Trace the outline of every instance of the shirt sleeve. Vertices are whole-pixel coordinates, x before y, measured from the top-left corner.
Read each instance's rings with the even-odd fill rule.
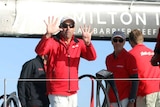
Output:
[[[81,41],[82,48],[81,51],[81,57],[85,58],[86,59],[92,61],[90,60],[95,60],[97,56],[96,53],[96,52],[92,43],[91,42],[89,46],[87,46],[83,43],[82,42],[84,41]]]
[[[138,70],[136,60],[134,56],[130,54],[130,57],[129,55],[126,65],[127,63],[127,68],[128,70],[126,71],[129,71],[129,75],[131,76],[135,74],[138,74]]]
[[[46,36],[44,35],[39,42],[36,47],[35,50],[36,53],[41,56],[44,55],[48,54],[49,51],[51,46],[52,46],[52,44],[53,38],[46,38]]]

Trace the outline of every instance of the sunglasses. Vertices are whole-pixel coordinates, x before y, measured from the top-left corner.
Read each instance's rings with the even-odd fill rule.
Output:
[[[68,28],[69,25],[70,28],[74,28],[74,24],[69,24],[63,23],[62,26],[64,28]]]
[[[118,43],[116,42],[123,43],[124,40],[122,38],[118,39],[114,38],[113,41],[113,42]]]

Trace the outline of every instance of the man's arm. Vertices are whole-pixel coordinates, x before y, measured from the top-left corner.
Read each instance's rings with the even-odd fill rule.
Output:
[[[136,99],[138,88],[139,81],[138,80],[138,74],[135,74],[130,77],[132,80],[131,79],[132,83],[131,90],[129,98],[129,100],[132,99]]]
[[[154,52],[160,54],[160,27],[158,33],[156,43],[155,47]]]
[[[42,37],[40,41],[36,47],[35,50],[36,53],[41,56],[44,55],[46,55],[48,50],[50,49],[48,49],[50,45],[50,44],[47,43],[49,42],[46,42],[52,40],[52,34],[54,34],[60,31],[62,31],[62,28],[59,28],[59,26],[57,26],[58,20],[58,18],[54,18],[54,16],[51,17],[48,17],[48,21],[44,21],[46,26],[46,34],[43,36]]]
[[[158,66],[160,61],[160,27],[159,29],[159,33],[158,31],[157,39],[154,51],[154,55],[153,56],[151,59],[151,64],[154,66]]]
[[[91,61],[96,59],[97,57],[96,51],[92,43],[91,42],[89,46],[84,45],[86,44],[84,43],[82,43],[81,57],[87,60]],[[83,42],[83,41],[82,40],[82,42]]]

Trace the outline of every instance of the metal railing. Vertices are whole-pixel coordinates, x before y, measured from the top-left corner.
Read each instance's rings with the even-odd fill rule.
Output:
[[[9,94],[6,94],[6,79],[4,79],[4,94],[0,96],[0,100],[3,100],[1,105],[0,106],[1,107],[20,107],[18,98],[16,94],[16,92],[13,92]]]

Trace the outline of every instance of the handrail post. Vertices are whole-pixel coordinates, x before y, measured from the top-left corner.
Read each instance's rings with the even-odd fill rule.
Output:
[[[6,79],[4,79],[4,103],[3,107],[6,107],[6,101],[7,99],[6,96],[7,98],[6,93]]]

